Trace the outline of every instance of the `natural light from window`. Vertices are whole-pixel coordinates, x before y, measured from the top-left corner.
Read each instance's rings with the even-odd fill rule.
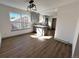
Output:
[[[20,13],[10,12],[9,15],[10,15],[10,19],[12,28],[12,31],[16,30],[25,29],[31,28],[31,20],[29,15],[28,14],[24,14]]]
[[[30,35],[30,37],[35,38],[41,41],[46,41],[44,40],[50,39],[53,37],[51,36],[39,36],[36,34],[32,35]]]

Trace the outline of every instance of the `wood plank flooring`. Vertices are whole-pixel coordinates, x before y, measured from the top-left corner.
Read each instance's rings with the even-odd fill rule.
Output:
[[[4,39],[2,43],[2,48],[0,48],[0,58],[67,58],[71,57],[72,46],[67,44],[65,44],[56,40],[53,39],[53,38],[46,40],[43,41],[33,38],[30,37],[31,34],[24,34],[26,35],[22,35],[14,37]]]

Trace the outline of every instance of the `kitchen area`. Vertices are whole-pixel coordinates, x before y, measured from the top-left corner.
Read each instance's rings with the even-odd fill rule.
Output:
[[[57,19],[52,16],[44,15],[38,14],[40,13],[32,12],[31,15],[31,17],[33,25],[33,32],[36,33],[37,38],[38,37],[44,36],[48,36],[52,35],[54,37],[55,32],[56,22]]]

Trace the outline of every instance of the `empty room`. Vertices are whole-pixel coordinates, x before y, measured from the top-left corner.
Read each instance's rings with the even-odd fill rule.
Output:
[[[79,56],[79,24],[79,0],[0,0],[0,58],[78,58]]]

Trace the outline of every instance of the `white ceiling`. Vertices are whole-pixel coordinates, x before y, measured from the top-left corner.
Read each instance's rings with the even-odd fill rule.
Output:
[[[42,13],[43,14],[47,14],[51,15],[52,13],[58,11],[56,10],[57,8],[62,6],[73,2],[77,0],[34,0],[37,7],[38,12]],[[21,9],[26,10],[28,3],[29,0],[0,0],[0,4],[4,4],[9,6],[14,7]],[[23,1],[27,1],[27,3],[26,3]]]

